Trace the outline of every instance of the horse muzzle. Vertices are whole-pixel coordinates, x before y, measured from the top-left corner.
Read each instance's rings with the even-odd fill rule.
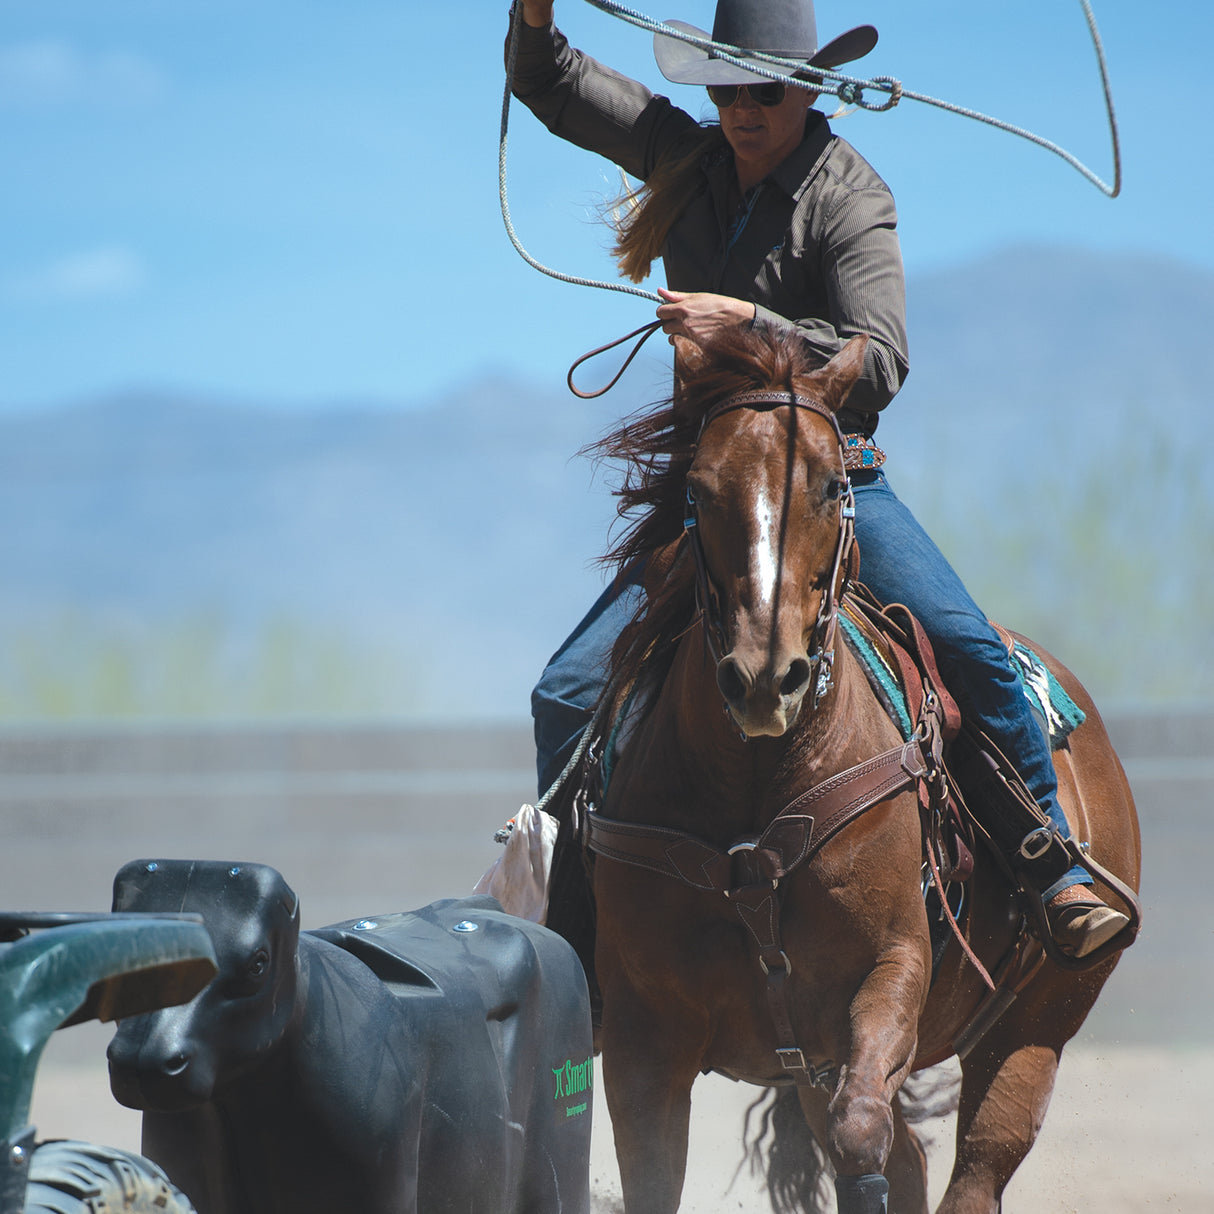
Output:
[[[785,662],[764,664],[757,671],[735,651],[721,659],[716,670],[717,683],[725,702],[727,710],[738,729],[748,738],[762,736],[779,737],[786,733],[798,718],[812,675],[811,665],[805,655],[798,655]]]

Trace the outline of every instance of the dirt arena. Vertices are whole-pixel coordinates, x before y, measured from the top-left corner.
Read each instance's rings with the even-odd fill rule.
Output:
[[[530,794],[529,743],[525,729],[511,727],[473,739],[417,730],[239,730],[48,734],[33,731],[0,733],[0,812],[8,836],[0,860],[0,904],[10,909],[107,909],[112,876],[126,860],[149,856],[257,860],[277,866],[301,897],[304,927],[411,907],[467,892],[497,851],[490,834]],[[1004,1196],[1006,1214],[1140,1214],[1144,1211],[1214,1214],[1214,946],[1208,873],[1214,830],[1208,808],[1214,785],[1214,713],[1187,741],[1173,720],[1123,726],[1152,756],[1135,759],[1132,744],[1120,745],[1144,819],[1144,932],[1114,974],[1087,1025],[1065,1053],[1053,1102],[1038,1144]],[[139,1116],[110,1098],[103,1056],[110,1029],[94,1024],[63,1031],[52,1039],[39,1074],[33,1113],[40,1137],[76,1137],[138,1149]],[[712,1076],[695,1087],[689,1168],[683,1210],[708,1214],[770,1209],[758,1180],[738,1175],[743,1111],[756,1091]],[[618,1182],[605,1101],[596,1093],[592,1182],[599,1214],[618,1211]],[[928,1124],[933,1196],[938,1198],[949,1177],[951,1123]],[[1166,762],[1159,757],[1165,743],[1186,753]]]
[[[1214,1213],[1214,1154],[1210,1118],[1214,1088],[1214,1049],[1098,1047],[1080,1042],[1067,1050],[1042,1136],[1005,1195],[1006,1214],[1137,1214],[1158,1209],[1173,1214]],[[117,1107],[109,1094],[103,1054],[109,1034],[99,1026],[83,1026],[58,1035],[40,1072],[33,1119],[43,1137],[77,1137],[138,1150],[139,1114]],[[688,1175],[682,1209],[690,1214],[727,1214],[731,1211],[763,1211],[770,1208],[760,1183],[745,1172],[737,1177],[743,1112],[755,1091],[712,1077],[702,1078],[693,1092],[693,1118]],[[597,1214],[622,1210],[609,1122],[601,1092],[596,1095],[592,1175]],[[939,1199],[947,1180],[951,1154],[951,1118],[928,1125],[933,1199]]]

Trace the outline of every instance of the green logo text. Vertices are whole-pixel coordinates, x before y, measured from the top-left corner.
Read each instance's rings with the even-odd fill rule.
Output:
[[[593,1090],[593,1081],[594,1063],[592,1055],[579,1064],[567,1059],[562,1065],[552,1069],[555,1081],[554,1101]]]

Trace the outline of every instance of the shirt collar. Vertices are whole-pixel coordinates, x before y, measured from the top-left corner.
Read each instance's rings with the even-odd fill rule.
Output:
[[[833,136],[826,117],[812,108],[807,114],[805,132],[800,145],[764,180],[775,184],[794,200],[798,200],[820,169]],[[724,184],[734,171],[732,152],[726,143],[713,154],[705,165],[706,174]]]
[[[768,180],[772,181],[794,199],[799,199],[822,166],[832,135],[827,119],[820,112],[810,109],[808,113],[804,136],[800,144],[769,176]]]

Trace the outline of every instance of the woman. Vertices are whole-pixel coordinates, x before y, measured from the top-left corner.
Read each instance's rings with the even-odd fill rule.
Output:
[[[664,75],[675,83],[705,84],[721,121],[706,128],[668,100],[571,48],[552,23],[553,0],[523,0],[513,91],[556,135],[609,158],[644,183],[639,205],[623,223],[616,251],[623,272],[638,282],[660,255],[668,282],[656,313],[666,333],[702,345],[726,327],[764,322],[794,333],[825,361],[859,332],[869,335],[863,374],[838,417],[842,429],[869,448],[873,467],[852,473],[865,584],[883,601],[902,601],[918,616],[932,640],[943,675],[964,711],[1009,756],[1049,820],[1068,838],[1047,743],[1036,724],[1001,641],[938,549],[889,488],[873,438],[880,411],[893,399],[908,372],[903,273],[892,195],[871,166],[814,111],[813,66],[832,68],[865,55],[878,40],[872,26],[859,26],[818,49],[812,0],[777,6],[762,0],[718,0],[712,40],[804,62],[805,88],[785,87],[673,38],[655,37],[655,56]],[[598,700],[610,647],[639,604],[639,575],[607,590],[551,660],[532,696],[541,793],[559,776]],[[1055,942],[1068,953],[1082,957],[1117,934],[1128,919],[1095,897],[1082,867],[1059,874],[1057,867],[1039,882]]]

